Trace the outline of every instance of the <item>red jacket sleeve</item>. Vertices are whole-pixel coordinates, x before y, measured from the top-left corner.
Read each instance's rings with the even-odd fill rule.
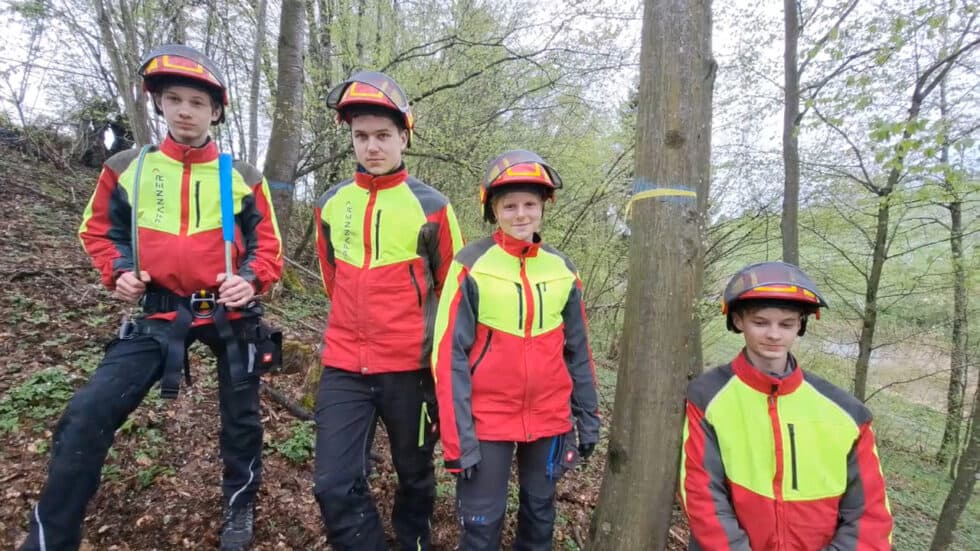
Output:
[[[455,261],[446,286],[446,292],[440,301],[434,329],[434,345],[432,358],[440,420],[440,436],[442,443],[445,466],[449,472],[459,472],[478,463],[481,459],[472,411],[472,391],[469,361],[469,354],[474,341],[476,329],[476,308],[470,297],[477,292],[468,278],[468,269]]]
[[[240,226],[246,246],[245,256],[240,259],[238,269],[240,275],[253,283],[257,294],[265,292],[281,277],[283,266],[282,244],[273,205],[269,196],[264,178],[260,177],[257,183],[251,184],[252,196],[243,203],[240,218]]]
[[[109,289],[113,291],[118,274],[131,270],[133,266],[131,240],[131,210],[123,189],[118,185],[117,174],[108,166],[104,166],[98,179],[96,187],[83,215],[82,222],[79,229],[79,237],[85,251],[91,259],[93,265],[101,274],[102,283]]]
[[[847,487],[839,505],[839,523],[833,539],[826,549],[837,551],[853,550],[872,551],[891,551],[893,520],[886,494],[884,481],[877,453],[874,434],[869,421],[860,426],[858,438],[848,456]]]
[[[328,298],[332,298],[333,286],[335,280],[336,268],[333,249],[330,237],[330,224],[323,218],[322,205],[315,207],[315,217],[317,240],[316,238],[317,251],[322,282]]]
[[[438,258],[434,259],[432,271],[435,279],[434,286],[437,297],[441,295],[450,266],[455,255],[463,246],[463,241],[456,217],[451,205],[447,203],[445,207],[439,210],[433,217],[438,224],[438,244],[437,249]]]
[[[689,522],[691,537],[689,550],[734,551],[751,551],[747,534],[739,524],[732,506],[719,445],[714,429],[706,419],[703,412],[689,400],[686,407],[680,479],[681,502]]]

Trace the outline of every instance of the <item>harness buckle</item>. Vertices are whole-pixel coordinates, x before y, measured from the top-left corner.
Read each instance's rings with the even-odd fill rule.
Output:
[[[123,316],[118,332],[118,338],[122,340],[131,340],[135,336],[137,328],[136,322],[127,314]]]
[[[190,298],[189,304],[191,312],[195,318],[204,319],[212,318],[217,307],[216,294],[203,289],[194,293]]]

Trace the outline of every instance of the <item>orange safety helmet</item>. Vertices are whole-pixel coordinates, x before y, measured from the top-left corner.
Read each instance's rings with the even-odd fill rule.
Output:
[[[414,126],[414,118],[408,101],[408,97],[394,79],[382,73],[374,71],[358,71],[347,80],[333,88],[329,93],[326,101],[328,106],[337,111],[339,120],[350,123],[351,117],[347,112],[347,108],[356,105],[368,105],[382,107],[394,112],[402,127],[408,131],[408,144],[410,148]]]
[[[229,104],[228,91],[223,76],[213,61],[192,47],[180,44],[166,44],[156,48],[143,58],[139,71],[143,84],[143,89],[151,94],[160,92],[163,85],[173,78],[190,80],[200,84],[210,91],[212,96],[221,106],[221,116],[212,124],[221,124],[225,118],[225,106]],[[163,115],[158,106],[153,101],[156,114]]]
[[[555,190],[562,188],[562,181],[557,171],[544,162],[536,153],[525,150],[510,150],[500,155],[491,162],[481,181],[480,188],[480,201],[483,208],[483,216],[486,221],[492,223],[496,222],[492,209],[492,198],[495,192],[506,186],[518,184],[541,186],[544,200],[554,200]]]
[[[808,315],[814,314],[816,319],[820,319],[820,308],[829,306],[817,290],[816,286],[809,276],[793,264],[775,261],[752,264],[745,267],[735,274],[726,286],[722,302],[722,313],[726,315],[726,325],[729,330],[738,333],[742,332],[733,325],[732,313],[742,301],[759,300],[771,300],[798,303],[803,307],[804,314],[798,335],[802,336],[805,332]]]

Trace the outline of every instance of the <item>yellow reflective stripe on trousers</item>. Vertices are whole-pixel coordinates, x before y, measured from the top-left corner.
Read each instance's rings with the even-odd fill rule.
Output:
[[[418,447],[420,448],[424,446],[425,438],[425,432],[426,422],[431,420],[428,411],[427,402],[423,401],[421,405],[421,408],[419,424],[418,443]]]

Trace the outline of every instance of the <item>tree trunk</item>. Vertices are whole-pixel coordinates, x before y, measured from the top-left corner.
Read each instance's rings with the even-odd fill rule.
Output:
[[[954,183],[947,172],[941,185],[951,198],[947,207],[950,212],[950,242],[953,273],[953,304],[952,335],[950,358],[950,378],[947,397],[947,408],[944,431],[941,445],[936,457],[937,464],[945,465],[959,453],[965,391],[968,382],[967,351],[968,324],[965,259],[963,253],[963,234],[962,211],[963,202]],[[946,121],[948,114],[945,80],[940,86],[940,117]],[[949,167],[949,141],[945,140],[942,147],[940,161],[944,167]]]
[[[797,0],[784,0],[784,18],[785,36],[784,59],[784,103],[783,136],[784,190],[781,224],[782,248],[782,260],[795,265],[799,264],[798,213],[799,205],[800,167],[798,137],[800,113],[799,99],[800,91],[797,50],[800,31],[797,8]]]
[[[181,44],[186,44],[186,31],[188,26],[186,22],[186,16],[187,8],[184,4],[183,0],[178,0],[174,1],[161,3],[161,8],[164,14],[164,18],[170,22],[170,42]]]
[[[258,0],[256,10],[256,35],[253,53],[253,60],[249,100],[249,119],[247,160],[249,164],[255,165],[257,161],[258,139],[258,106],[260,83],[262,75],[262,54],[265,47],[266,17],[266,0]]]
[[[858,357],[856,361],[854,379],[854,393],[857,398],[863,401],[867,393],[867,379],[876,328],[878,309],[877,299],[885,261],[887,260],[887,240],[889,232],[890,206],[890,198],[888,194],[879,197],[875,236],[872,252],[872,265],[867,281],[861,331],[858,343]]]
[[[980,475],[980,421],[980,392],[976,392],[975,397],[972,424],[966,449],[960,459],[958,471],[943,506],[929,551],[945,551],[952,541],[956,526],[971,497],[977,480]]]
[[[152,142],[148,115],[141,87],[131,76],[134,72],[126,60],[122,52],[138,50],[140,46],[136,43],[123,44],[123,48],[118,47],[112,30],[115,23],[111,20],[103,0],[93,0],[93,6],[96,11],[98,24],[104,47],[107,51],[118,88],[118,92],[122,97],[136,143],[142,145]],[[124,35],[135,35],[135,29],[129,29]],[[127,20],[123,19],[123,26],[127,25]],[[131,19],[128,24],[132,24]]]
[[[684,391],[689,375],[700,372],[701,360],[699,329],[695,305],[701,293],[703,275],[704,205],[708,194],[712,88],[716,66],[711,56],[711,20],[709,0],[646,0],[642,34],[635,190],[656,190],[664,195],[638,200],[632,210],[630,262],[621,359],[606,469],[587,548],[596,551],[633,549],[662,550],[667,540],[675,493],[682,431]],[[684,188],[697,193],[697,198],[671,193]]]
[[[883,186],[875,188],[879,199],[875,239],[872,252],[872,266],[867,282],[862,328],[859,344],[859,355],[855,366],[854,387],[855,394],[861,401],[865,400],[868,371],[876,323],[877,309],[877,299],[884,263],[888,257],[888,225],[892,195],[900,181],[906,153],[902,148],[911,138],[914,131],[913,126],[924,102],[936,87],[943,83],[958,59],[980,46],[980,39],[976,39],[964,44],[963,38],[968,35],[964,34],[959,37],[959,43],[948,49],[944,49],[944,57],[924,69],[916,81],[900,141],[896,147],[897,155],[890,163],[892,167],[889,171],[887,180]],[[874,185],[870,181],[865,184],[870,188]]]
[[[278,45],[278,91],[264,172],[269,183],[283,241],[285,251],[293,200],[294,182],[300,152],[300,141],[303,125],[304,67],[304,29],[305,17],[304,2],[300,0],[283,0],[280,21],[280,31]]]
[[[951,223],[950,243],[952,255],[954,292],[953,293],[954,302],[950,364],[950,380],[948,389],[946,422],[941,447],[937,455],[937,462],[945,465],[960,449],[960,432],[963,421],[963,400],[968,380],[967,342],[968,328],[968,296],[966,290],[966,270],[963,249],[962,202],[957,200],[950,203]]]

